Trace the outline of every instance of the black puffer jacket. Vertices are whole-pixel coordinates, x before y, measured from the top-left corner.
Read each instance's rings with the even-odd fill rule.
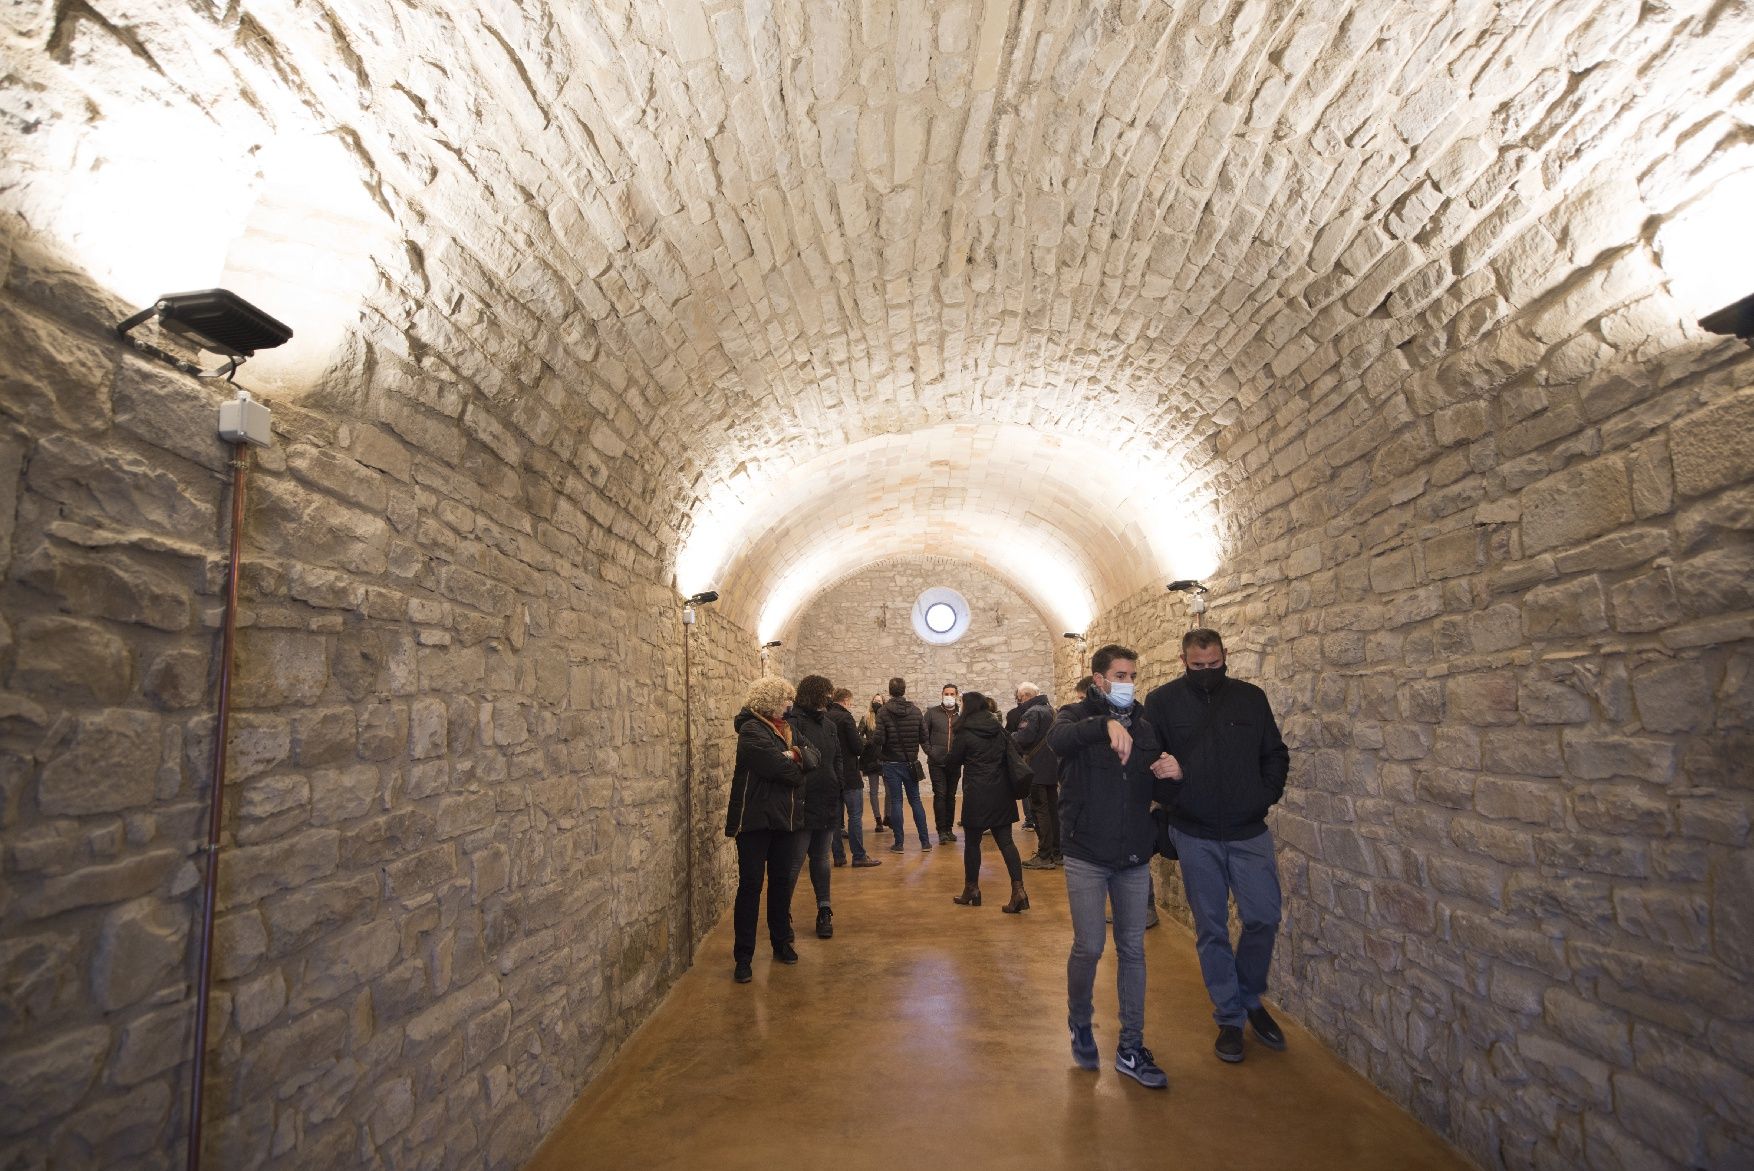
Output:
[[[817,830],[834,828],[838,820],[841,786],[839,766],[841,747],[834,723],[826,712],[792,707],[785,716],[792,728],[795,746],[812,748],[816,763],[814,767],[807,766],[812,753],[807,753],[804,771],[804,828]]]
[[[1094,687],[1085,700],[1060,710],[1047,738],[1060,763],[1059,804],[1062,850],[1067,857],[1119,870],[1149,862],[1155,849],[1156,827],[1150,813],[1155,784],[1149,765],[1161,752],[1157,735],[1138,704],[1131,709],[1129,729],[1134,744],[1124,767],[1110,745],[1108,725],[1112,713],[1105,695]]]
[[[879,710],[876,721],[880,761],[913,763],[926,739],[924,720],[919,708],[904,697],[890,697]]]
[[[1245,840],[1265,832],[1267,811],[1283,797],[1290,757],[1263,689],[1237,679],[1224,679],[1209,698],[1184,677],[1155,688],[1145,700],[1146,713],[1164,746],[1183,768],[1183,781],[1161,783],[1159,799],[1167,806],[1171,823],[1184,832],[1197,837],[1230,841]]]
[[[1017,725],[1013,735],[1020,752],[1027,753],[1039,742],[1045,738],[1054,718],[1047,696],[1038,694],[1025,701],[1012,710],[1018,715]]]
[[[841,755],[838,764],[842,789],[858,789],[863,787],[860,764],[863,751],[863,739],[849,710],[838,703],[830,702],[827,711],[828,717],[834,724],[841,749]]]
[[[726,825],[726,837],[758,830],[794,831],[804,827],[804,774],[781,736],[771,725],[745,707],[734,719],[738,740]]]
[[[1058,758],[1044,736],[1044,741],[1029,760],[1034,772],[1034,784],[1042,786],[1054,786],[1059,784],[1060,776],[1060,767]],[[1059,708],[1055,716],[1074,708],[1078,704],[1069,704]],[[1051,731],[1052,722],[1050,718],[1049,725]]]
[[[996,716],[985,710],[966,715],[956,726],[951,747],[943,765],[952,781],[960,774],[962,785],[962,825],[974,831],[1015,823],[1018,819],[1016,803],[1011,792],[1005,757],[1009,737]]]

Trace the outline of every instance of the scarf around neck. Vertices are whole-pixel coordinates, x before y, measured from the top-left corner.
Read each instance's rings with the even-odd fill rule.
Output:
[[[771,718],[765,714],[757,712],[757,716],[780,736],[788,748],[793,747],[793,732],[789,723],[782,718],[776,719]]]

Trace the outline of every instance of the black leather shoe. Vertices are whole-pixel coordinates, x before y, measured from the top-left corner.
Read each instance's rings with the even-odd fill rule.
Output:
[[[815,928],[817,938],[822,939],[829,939],[833,937],[832,910],[828,907],[820,907],[817,915]]]
[[[743,985],[752,981],[752,967],[749,961],[738,961],[735,966],[734,973],[734,981]]]
[[[1237,1026],[1220,1026],[1214,1046],[1214,1050],[1219,1059],[1228,1063],[1240,1063],[1244,1058],[1242,1029]]]
[[[792,944],[788,942],[774,945],[773,950],[774,958],[779,962],[787,964],[796,964],[798,960],[798,954]]]
[[[1270,1049],[1283,1051],[1286,1047],[1286,1040],[1278,1024],[1264,1006],[1247,1013],[1250,1027],[1257,1040]]]

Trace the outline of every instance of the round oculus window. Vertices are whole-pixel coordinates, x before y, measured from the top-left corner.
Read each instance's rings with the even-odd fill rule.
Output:
[[[948,587],[931,587],[921,593],[915,603],[912,612],[912,622],[916,635],[929,644],[946,645],[959,640],[968,630],[970,616],[968,604],[960,593]]]

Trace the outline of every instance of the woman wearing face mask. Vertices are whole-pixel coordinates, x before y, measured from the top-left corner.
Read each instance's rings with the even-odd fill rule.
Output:
[[[974,691],[964,697],[965,713],[956,725],[945,763],[946,773],[963,781],[962,823],[965,831],[964,861],[965,883],[962,894],[952,898],[959,905],[981,906],[979,882],[982,832],[991,833],[1004,861],[1011,883],[1011,899],[1001,910],[1013,914],[1029,909],[1019,853],[1013,839],[1012,827],[1019,817],[1005,762],[1009,738],[987,698]]]
[[[933,790],[933,811],[939,845],[956,843],[957,839],[954,831],[957,779],[945,769],[945,761],[949,754],[953,727],[962,713],[957,686],[951,682],[942,686],[940,705],[924,710],[926,733],[925,745],[929,774]]]
[[[769,938],[776,961],[796,964],[790,906],[805,841],[804,750],[794,744],[794,733],[783,717],[794,691],[786,680],[769,676],[756,680],[733,724],[739,733],[725,834],[737,841],[738,883],[734,904],[734,977],[738,983],[750,983],[764,877],[766,882]]]
[[[875,820],[876,831],[880,832],[888,827],[883,813],[886,807],[883,799],[881,763],[876,732],[876,717],[885,697],[873,694],[868,713],[859,720],[858,728],[864,748],[858,764],[869,789],[869,800]]]

